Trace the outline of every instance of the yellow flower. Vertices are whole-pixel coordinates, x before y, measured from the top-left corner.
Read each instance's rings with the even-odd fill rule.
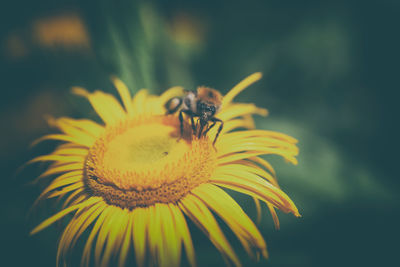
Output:
[[[225,95],[218,116],[224,123],[224,127],[214,147],[212,143],[216,134],[216,127],[209,131],[205,137],[198,138],[193,134],[189,123],[184,120],[184,137],[180,136],[180,123],[177,115],[165,115],[165,105],[168,100],[183,93],[183,89],[179,87],[170,88],[160,96],[151,95],[145,90],[141,90],[132,99],[126,86],[116,78],[112,79],[122,101],[123,107],[114,96],[98,91],[90,93],[81,88],[74,88],[73,92],[88,99],[96,112],[103,121],[104,125],[85,119],[78,120],[69,118],[50,119],[49,123],[59,129],[62,133],[45,136],[37,141],[52,139],[63,141],[51,154],[37,157],[30,162],[52,162],[49,167],[38,179],[56,176],[38,199],[57,198],[62,200],[62,210],[41,223],[30,234],[37,233],[68,214],[72,215],[59,241],[57,257],[57,264],[65,260],[65,256],[85,231],[90,232],[83,251],[82,265],[89,265],[93,247],[95,266],[107,266],[114,257],[123,266],[130,251],[134,249],[137,265],[179,266],[183,247],[191,266],[195,266],[195,254],[189,229],[185,220],[190,219],[204,232],[219,251],[227,263],[240,266],[239,260],[218,224],[214,215],[218,215],[228,226],[239,240],[248,254],[257,258],[261,254],[264,258],[268,256],[265,242],[256,226],[232,197],[221,188],[227,188],[253,197],[259,212],[261,201],[267,204],[277,228],[279,224],[275,208],[300,216],[296,207],[289,197],[279,188],[272,166],[259,156],[267,154],[277,154],[295,165],[298,152],[295,138],[276,132],[263,130],[254,130],[253,114],[266,115],[267,111],[252,104],[232,103],[233,98],[244,89],[262,77],[258,72],[244,79]]]

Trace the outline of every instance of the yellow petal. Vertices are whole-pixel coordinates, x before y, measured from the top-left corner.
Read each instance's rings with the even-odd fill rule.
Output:
[[[33,162],[49,161],[53,161],[65,163],[76,163],[78,162],[83,163],[83,162],[85,158],[81,156],[67,156],[51,155],[52,154],[48,155],[39,156],[35,158],[28,162],[28,164],[35,163]]]
[[[247,115],[251,115],[255,114],[263,116],[267,116],[268,112],[266,109],[260,108],[259,108],[253,104],[237,104],[235,103],[226,108],[221,110],[218,114],[217,117],[224,121],[228,121],[237,117],[239,117]]]
[[[193,245],[190,232],[185,219],[180,209],[174,204],[169,204],[169,207],[173,215],[176,227],[176,231],[178,231],[182,239],[185,249],[187,257],[191,266],[194,267],[196,266],[196,262],[195,257]]]
[[[111,79],[119,94],[121,98],[126,110],[129,115],[132,115],[133,113],[132,99],[131,98],[130,92],[127,86],[121,80],[114,76],[112,76]]]
[[[90,147],[93,143],[93,139],[89,138],[79,138],[67,135],[61,134],[48,134],[50,135],[46,135],[34,141],[31,145],[34,146],[43,141],[48,140],[57,140],[62,141],[69,142],[87,147]]]
[[[279,187],[276,178],[269,173],[262,169],[256,165],[246,160],[240,160],[238,161],[234,162],[236,163],[229,164],[230,168],[236,168],[240,170],[244,170],[248,172],[256,174],[265,179],[272,184],[277,187]]]
[[[102,253],[104,247],[107,243],[106,242],[107,237],[110,233],[110,231],[112,228],[114,222],[118,220],[118,210],[119,208],[114,206],[110,206],[111,208],[108,214],[105,218],[100,230],[97,236],[97,241],[96,239],[94,258],[95,262],[95,266],[100,266],[101,259]],[[117,222],[116,225],[118,225]]]
[[[265,155],[270,154],[274,154],[282,156],[286,160],[290,162],[295,165],[297,164],[297,160],[295,157],[298,153],[298,149],[289,150],[280,148],[270,147],[269,145],[261,144],[257,144],[249,142],[244,142],[244,143],[232,145],[231,146],[216,144],[218,151],[222,156],[227,155],[236,154],[245,151],[247,151],[244,153],[251,154],[254,152],[260,152]]]
[[[224,135],[226,136],[225,138],[239,138],[260,137],[265,137],[272,138],[277,140],[285,141],[286,143],[295,144],[299,141],[298,140],[288,135],[279,132],[264,130],[248,130],[246,131],[242,131],[234,132]]]
[[[256,221],[258,225],[259,223],[260,225],[261,220],[261,216],[262,214],[260,200],[258,198],[252,197],[256,207],[257,217]]]
[[[87,156],[88,152],[88,149],[86,148],[59,148],[52,152],[52,154],[57,155],[74,156]]]
[[[88,207],[80,208],[76,213],[64,231],[59,243],[57,254],[57,263],[59,263],[60,259],[63,259],[68,251],[73,245],[73,240],[79,238],[82,232],[80,230],[83,226],[89,219],[92,214],[98,209],[100,204],[98,203]],[[90,221],[91,222],[94,220]]]
[[[276,180],[276,173],[274,169],[270,163],[263,159],[259,157],[254,157],[249,159],[252,161],[253,161],[267,169],[274,177]]]
[[[207,206],[218,214],[238,237],[242,244],[249,253],[251,253],[251,248],[255,248],[266,255],[266,245],[264,240],[257,228],[254,224],[237,203],[223,190],[211,184],[203,184],[192,190],[192,193],[200,198]]]
[[[178,233],[175,227],[175,223],[168,205],[164,204],[156,204],[158,207],[158,211],[162,219],[161,228],[162,237],[163,241],[163,245],[165,252],[165,254],[161,256],[165,258],[161,261],[166,263],[165,266],[180,266],[181,248],[181,241],[179,237]]]
[[[57,165],[52,165],[43,173],[38,177],[39,179],[45,177],[56,174],[62,173],[68,171],[72,171],[81,170],[83,167],[82,163],[67,163],[69,164],[64,164],[56,166]]]
[[[80,124],[78,123],[73,121],[72,119],[64,118],[55,119],[50,117],[47,121],[49,125],[56,127],[61,130],[65,134],[75,138],[84,140],[84,142],[91,143],[95,141],[96,136],[93,135],[86,129],[90,127],[81,128],[83,127],[75,127]]]
[[[71,247],[75,246],[76,243],[78,239],[82,234],[93,222],[97,222],[97,219],[102,212],[103,212],[106,207],[105,203],[101,201],[102,202],[100,202],[93,206],[93,212],[89,214],[89,215],[85,221],[80,220],[79,225],[77,223],[77,227],[79,227],[79,230],[76,235],[73,236],[70,248]]]
[[[123,210],[118,207],[114,207],[114,214],[110,214],[110,227],[108,231],[105,243],[105,247],[103,255],[101,261],[101,267],[107,267],[109,263],[112,253],[119,252],[120,243],[121,237],[121,233],[125,232],[125,229],[127,225],[127,210]]]
[[[127,225],[126,230],[124,234],[124,237],[122,242],[121,249],[119,256],[119,267],[123,267],[125,264],[128,253],[131,243],[132,227],[133,223],[133,219],[132,212],[129,212],[128,217]]]
[[[70,194],[69,195],[65,200],[61,208],[63,209],[67,207],[71,204],[77,203],[77,201],[80,202],[79,199],[82,199],[80,198],[87,194],[84,194],[83,196],[82,192],[84,190],[78,190],[80,189],[76,190]]]
[[[248,171],[229,165],[218,167],[214,175],[216,177],[211,179],[216,181],[231,182],[243,185],[243,187],[247,187],[256,189],[258,191],[263,192],[264,195],[269,197],[271,203],[283,210],[291,211],[295,213],[297,212],[297,209],[292,201],[280,188],[273,185],[268,182],[257,175]]]
[[[266,154],[263,152],[258,151],[256,152],[252,151],[252,152],[230,153],[232,154],[222,154],[221,151],[218,150],[218,153],[220,154],[218,159],[217,160],[218,164],[220,165],[236,161],[244,159],[250,158],[261,155]],[[217,150],[218,148],[218,146],[217,145]]]
[[[69,172],[62,175],[58,177],[42,192],[38,198],[39,199],[40,199],[51,191],[64,186],[76,183],[77,182],[81,181],[83,173],[82,171],[72,171],[74,172]]]
[[[92,246],[94,239],[97,235],[100,230],[101,233],[100,229],[107,218],[110,212],[114,207],[112,206],[107,206],[101,213],[99,217],[97,219],[87,240],[84,248],[81,262],[81,266],[89,266],[91,253]]]
[[[245,128],[250,129],[254,128],[254,122],[253,120],[237,119],[233,119],[235,120],[230,120],[224,123],[223,129],[222,129],[221,134],[222,136],[225,132],[226,133],[238,128]]]
[[[44,221],[36,227],[30,232],[30,236],[40,231],[49,226],[56,221],[60,219],[69,213],[74,211],[84,206],[88,206],[95,203],[100,201],[100,199],[96,197],[92,197],[84,202],[70,207],[63,210],[52,216]]]
[[[132,100],[133,112],[135,116],[140,114],[144,113],[145,107],[146,99],[148,95],[148,91],[144,89],[140,89],[135,95]]]
[[[279,219],[276,213],[274,206],[268,203],[266,203],[269,210],[270,210],[271,216],[272,216],[275,228],[275,229],[279,230],[280,228],[280,224]]]
[[[272,186],[268,186],[264,183],[262,184],[255,181],[247,179],[247,177],[238,177],[231,175],[219,174],[215,176],[217,177],[211,179],[211,182],[220,186],[227,188],[246,194],[250,196],[255,197],[267,203],[272,204],[286,213],[291,212],[296,216],[301,216],[298,212],[297,208],[287,195],[283,191],[278,188]],[[250,173],[246,175],[251,176]]]
[[[227,106],[233,99],[235,97],[242,91],[252,84],[261,79],[262,77],[262,73],[258,72],[257,72],[250,75],[244,79],[236,85],[224,96],[223,101],[223,106]]]
[[[149,208],[137,208],[132,211],[133,215],[133,229],[132,234],[135,251],[136,258],[136,262],[139,267],[144,265],[146,246],[147,246],[146,242],[147,238],[147,227],[150,221],[149,216]]]
[[[84,187],[84,186],[83,182],[79,181],[71,185],[63,187],[61,190],[55,191],[51,193],[46,197],[48,198],[53,198],[59,196],[61,196],[67,193]]]
[[[79,129],[89,135],[94,137],[98,137],[100,135],[104,132],[104,127],[101,125],[91,120],[85,119],[74,119],[66,117],[63,117],[56,120],[62,120],[64,123]]]
[[[122,120],[126,117],[126,114],[119,103],[114,96],[100,91],[96,91],[93,93],[88,92],[82,88],[75,87],[71,90],[76,94],[87,98],[96,112],[105,123],[105,124],[110,125],[114,124]]]
[[[240,262],[229,243],[225,237],[214,217],[207,207],[201,201],[190,194],[188,194],[179,202],[179,206],[192,221],[197,224],[200,229],[208,236],[211,241],[221,253],[224,258],[227,262],[227,264],[232,263],[236,266],[241,266]]]
[[[155,204],[155,205],[148,207],[149,213],[148,235],[149,249],[152,256],[150,260],[152,264],[160,266],[167,266],[165,254],[166,249],[163,245],[163,238],[161,230],[162,221],[161,213],[159,212],[159,208],[161,204]]]

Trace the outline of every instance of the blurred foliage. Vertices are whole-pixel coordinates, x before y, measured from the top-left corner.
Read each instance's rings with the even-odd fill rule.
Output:
[[[270,117],[257,119],[258,127],[287,133],[299,139],[299,166],[290,166],[277,157],[267,157],[275,166],[281,186],[294,200],[303,216],[299,219],[281,213],[281,231],[274,230],[270,216],[264,214],[260,227],[266,239],[271,257],[267,266],[358,266],[391,265],[397,261],[399,182],[397,171],[397,128],[398,70],[400,39],[398,34],[400,3],[394,0],[374,1],[209,1],[96,1],[8,1],[0,11],[0,72],[2,76],[2,96],[0,100],[0,117],[3,125],[0,146],[0,161],[3,178],[1,197],[2,260],[5,266],[54,266],[56,242],[62,228],[55,227],[45,231],[39,236],[28,237],[29,229],[54,210],[51,205],[28,218],[26,214],[41,188],[29,184],[44,166],[33,166],[17,173],[17,168],[33,156],[51,151],[54,143],[46,143],[29,150],[29,142],[49,131],[43,118],[47,115],[96,118],[88,103],[71,95],[68,88],[77,84],[90,90],[100,89],[114,93],[108,76],[116,75],[126,82],[133,93],[144,87],[158,94],[170,86],[181,85],[191,90],[197,85],[208,85],[225,92],[247,75],[256,71],[264,72],[264,79],[238,96],[238,101],[253,102],[270,110]],[[201,232],[192,227],[199,266],[223,264],[222,260]],[[236,193],[235,195],[254,219],[255,211],[251,200]],[[235,245],[245,266],[265,266],[265,262],[256,263],[247,259],[240,247]],[[72,256],[78,260],[79,252]]]
[[[88,23],[92,38],[94,51],[102,63],[108,73],[114,73],[127,83],[128,87],[137,90],[141,88],[148,88],[152,90],[159,88],[160,84],[172,86],[177,79],[184,82],[186,86],[193,86],[190,81],[190,75],[187,70],[188,67],[184,57],[180,55],[181,48],[173,42],[172,37],[168,35],[166,22],[158,13],[157,9],[153,5],[148,2],[138,3],[125,1],[125,2],[104,1],[99,1],[97,5],[84,6],[86,20]]]

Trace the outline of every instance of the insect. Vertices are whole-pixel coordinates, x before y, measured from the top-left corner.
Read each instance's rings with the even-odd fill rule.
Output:
[[[180,98],[172,98],[166,105],[167,110],[166,114],[173,114],[181,107],[179,111],[180,129],[181,136],[183,136],[183,113],[187,114],[190,118],[193,131],[196,135],[197,127],[199,127],[197,134],[199,138],[206,135],[209,130],[213,128],[218,121],[220,124],[217,133],[213,142],[214,145],[224,125],[222,120],[215,117],[215,115],[220,109],[222,102],[222,96],[220,92],[214,89],[206,87],[198,87],[196,91],[186,91],[186,94]],[[193,118],[199,117],[196,125]],[[208,125],[210,121],[212,125]]]

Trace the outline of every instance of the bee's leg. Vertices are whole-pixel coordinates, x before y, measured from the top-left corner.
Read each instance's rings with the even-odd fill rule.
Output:
[[[204,126],[201,122],[200,124],[200,128],[198,134],[198,138],[202,137],[201,136],[202,131],[203,131]]]
[[[211,119],[211,121],[216,122],[214,123],[219,122],[221,123],[218,129],[217,133],[213,142],[213,146],[215,146],[216,141],[219,135],[222,130],[224,125],[223,121],[219,119],[214,117],[214,118]]]
[[[192,115],[191,118],[191,124],[193,133],[195,136],[196,130],[196,126],[194,121],[194,117]]]
[[[193,135],[194,135],[196,136],[198,131],[200,122],[199,123],[200,119],[199,117],[196,121],[194,121],[193,120],[194,125],[193,123],[194,126],[192,127],[193,131]],[[194,116],[193,119],[194,120]]]
[[[185,111],[181,110],[180,110],[179,114],[180,128],[180,138],[177,140],[180,140],[183,136],[183,125],[184,127],[183,122],[183,112]]]
[[[208,122],[204,120],[200,119],[200,129],[198,134],[198,138],[200,138],[202,134],[204,127],[205,126],[209,123]]]
[[[193,112],[189,111],[185,111],[185,113],[189,115],[191,119],[191,124],[193,132],[194,135],[196,132],[196,126],[194,120],[194,116]]]
[[[214,122],[204,131],[203,135],[205,136],[210,129],[211,131],[211,127],[212,128],[216,125],[216,121],[212,121]]]
[[[191,125],[193,133],[194,135],[196,132],[196,126],[194,120],[194,115],[192,111],[188,110],[183,110],[184,113],[190,116],[191,121]]]

